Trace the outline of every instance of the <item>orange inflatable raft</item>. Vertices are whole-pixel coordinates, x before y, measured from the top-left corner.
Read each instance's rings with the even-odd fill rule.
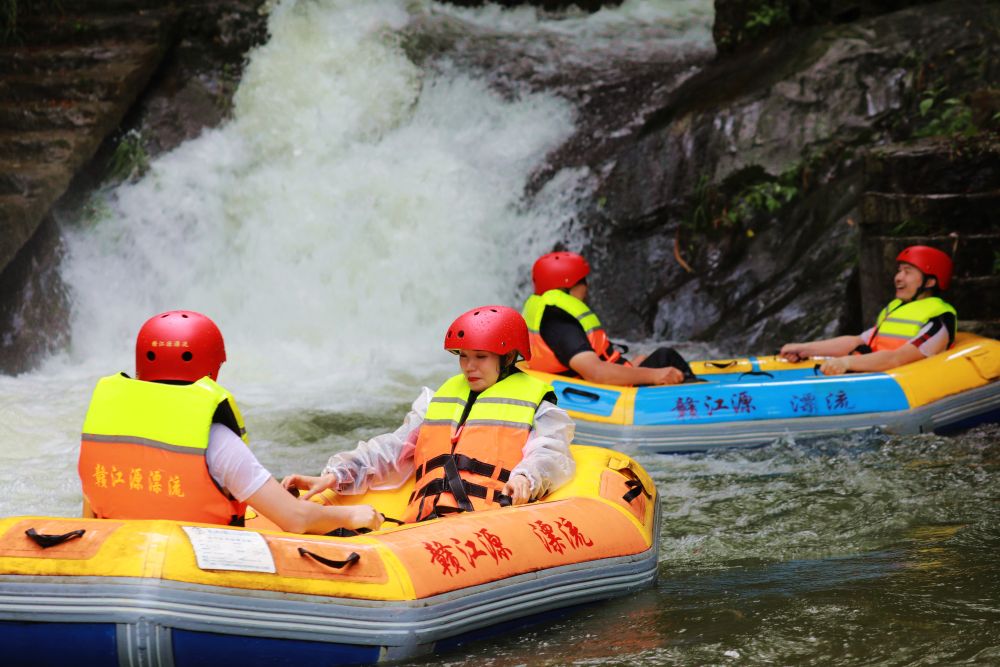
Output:
[[[571,482],[539,503],[466,514],[349,537],[304,536],[257,528],[233,528],[167,521],[128,521],[20,516],[0,520],[0,640],[6,665],[62,665],[69,659],[85,665],[189,665],[358,664],[402,659],[454,646],[500,624],[631,592],[651,585],[657,573],[658,505],[654,483],[633,459],[609,449],[573,446],[578,471]],[[388,516],[401,516],[410,486],[390,492],[374,492],[348,500],[375,505]],[[46,648],[70,648],[72,655]]]

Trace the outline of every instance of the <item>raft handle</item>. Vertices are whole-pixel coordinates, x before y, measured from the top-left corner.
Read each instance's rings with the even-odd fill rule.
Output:
[[[652,497],[650,493],[645,487],[639,479],[631,479],[626,481],[626,485],[630,490],[623,495],[622,499],[627,502],[630,503],[642,494],[650,498]]]
[[[741,374],[739,379],[742,380],[743,377],[748,376],[765,376],[773,379],[774,375],[769,372],[763,371],[748,371]]]
[[[571,387],[566,387],[562,389],[563,396],[571,397],[579,397],[593,402],[597,402],[600,400],[600,396],[595,393],[578,389]]]
[[[705,365],[713,367],[717,369],[725,369],[735,365],[739,362],[735,360],[731,360],[729,361],[711,361],[705,362]]]
[[[298,549],[300,556],[304,557],[309,556],[318,562],[334,569],[341,569],[360,560],[360,555],[356,552],[351,552],[346,559],[339,561],[326,558],[310,551],[300,546]]]
[[[79,529],[61,535],[43,534],[38,534],[34,528],[30,528],[24,533],[37,544],[44,549],[61,544],[71,539],[82,537],[86,533],[85,529]]]

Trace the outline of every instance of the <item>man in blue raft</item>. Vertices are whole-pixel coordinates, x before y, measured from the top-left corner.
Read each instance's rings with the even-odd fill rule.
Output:
[[[860,334],[801,343],[788,343],[779,350],[782,357],[793,362],[815,357],[827,357],[820,368],[825,375],[837,375],[849,372],[867,372],[884,371],[923,359],[945,350],[954,344],[957,325],[956,310],[940,297],[940,293],[948,289],[954,266],[949,255],[933,247],[916,245],[905,248],[897,257],[897,269],[894,279],[895,297],[880,313],[873,327]]]
[[[665,385],[676,384],[696,379],[685,361],[673,348],[661,347],[646,356],[639,356],[630,362],[607,336],[598,317],[587,304],[589,264],[580,254],[569,252],[552,252],[538,258],[532,268],[534,294],[527,299],[522,312],[528,327],[532,357],[527,363],[528,368],[536,371],[582,378],[588,382],[613,385]]]

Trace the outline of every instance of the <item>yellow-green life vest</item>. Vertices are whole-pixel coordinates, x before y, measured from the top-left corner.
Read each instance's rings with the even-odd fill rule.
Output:
[[[540,328],[545,309],[550,306],[555,307],[567,313],[575,319],[583,329],[592,348],[602,360],[614,363],[620,358],[620,353],[613,348],[597,316],[586,303],[560,289],[551,289],[540,295],[532,295],[526,301],[522,313],[528,328],[532,355],[527,364],[530,369],[551,373],[562,373],[568,370],[541,336]]]
[[[951,313],[957,321],[957,314],[955,309],[939,297],[929,297],[904,304],[901,299],[894,299],[881,311],[876,321],[875,329],[868,343],[873,351],[897,349],[918,335],[919,331],[932,319],[946,313]]]
[[[222,524],[238,524],[242,522],[245,506],[223,492],[209,473],[205,458],[213,419],[218,411],[221,421],[246,441],[246,434],[241,415],[231,393],[207,377],[191,384],[179,385],[136,380],[120,374],[102,378],[95,388],[84,424],[78,468],[84,494],[96,516],[103,518],[160,518]]]

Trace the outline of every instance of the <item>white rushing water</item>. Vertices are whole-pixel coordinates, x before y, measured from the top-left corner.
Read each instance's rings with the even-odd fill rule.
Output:
[[[634,2],[590,16],[551,17],[532,10],[462,9],[398,0],[280,2],[271,9],[269,42],[253,52],[234,101],[233,120],[157,158],[145,176],[105,194],[95,215],[66,229],[68,254],[62,270],[73,302],[71,347],[30,374],[0,378],[0,506],[2,514],[70,514],[78,508],[79,488],[75,470],[79,431],[94,382],[101,375],[134,368],[132,344],[140,323],[161,310],[181,308],[203,311],[220,324],[229,354],[219,379],[238,397],[249,426],[284,423],[296,412],[379,412],[409,401],[421,384],[439,381],[454,369],[454,360],[440,348],[444,329],[461,311],[493,301],[519,307],[531,260],[551,248],[575,213],[586,173],[560,173],[529,207],[523,200],[524,186],[532,172],[574,131],[574,109],[562,99],[539,92],[500,96],[479,76],[441,62],[423,70],[406,57],[400,36],[416,19],[456,21],[518,35],[547,34],[611,49],[616,34],[633,49],[635,36],[650,26],[663,25],[693,40],[705,40],[711,1]]]

